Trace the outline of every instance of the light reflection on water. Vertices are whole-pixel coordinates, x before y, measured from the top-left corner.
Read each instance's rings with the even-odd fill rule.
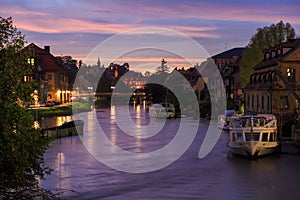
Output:
[[[74,118],[71,116],[59,116],[55,117],[47,117],[40,119],[42,120],[36,121],[35,122],[35,126],[37,126],[41,128],[42,129],[54,127],[62,125],[63,123],[71,121]]]
[[[300,157],[296,155],[275,155],[252,161],[236,156],[227,158],[229,150],[226,145],[228,138],[228,133],[223,133],[214,149],[207,157],[200,160],[197,156],[207,128],[206,122],[199,126],[198,134],[194,142],[184,155],[171,165],[159,171],[142,174],[132,174],[116,171],[100,163],[89,154],[78,137],[64,138],[53,142],[45,155],[45,160],[55,172],[40,184],[49,189],[57,189],[76,190],[77,194],[66,193],[65,199],[73,198],[78,199],[231,199],[235,200],[246,199],[300,199],[298,184],[300,179]],[[110,109],[98,110],[97,117],[109,138],[114,144],[135,152],[143,152],[159,148],[169,142],[177,128],[181,119],[169,120],[165,124],[167,128],[160,136],[154,137],[150,141],[137,137],[130,137],[121,132],[115,122],[115,108]],[[138,127],[148,123],[149,118],[143,107],[136,107],[130,110],[131,115]],[[84,126],[90,130],[96,125],[91,120]]]

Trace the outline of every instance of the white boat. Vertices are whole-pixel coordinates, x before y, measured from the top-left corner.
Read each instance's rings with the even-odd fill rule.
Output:
[[[228,130],[229,130],[230,119],[234,116],[235,116],[234,111],[235,110],[226,110],[225,113],[226,114],[218,115],[218,118],[217,127],[221,129]]]
[[[150,117],[159,118],[174,118],[175,116],[175,107],[170,104],[154,104],[149,107],[149,111]]]
[[[250,157],[251,158],[265,155],[273,153],[278,150],[277,133],[277,121],[275,116],[270,114],[260,114],[256,115],[245,115],[238,118],[232,118],[230,122],[230,137],[228,145],[231,149],[231,153]]]

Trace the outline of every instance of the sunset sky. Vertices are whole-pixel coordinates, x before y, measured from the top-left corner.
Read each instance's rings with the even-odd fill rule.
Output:
[[[0,16],[5,18],[11,16],[17,28],[26,35],[26,39],[29,43],[33,42],[39,46],[50,45],[52,55],[69,55],[78,60],[84,60],[91,50],[100,43],[115,34],[137,28],[144,27],[152,27],[173,29],[191,37],[199,43],[207,51],[210,56],[234,47],[245,46],[258,27],[268,26],[281,20],[288,22],[295,28],[297,34],[300,34],[300,0],[290,0],[280,1],[276,0],[256,1],[230,0],[226,1],[216,0],[205,1],[189,0],[185,1],[167,0],[152,1],[132,0],[46,0],[0,0]],[[128,61],[132,69],[143,72],[143,67],[136,68],[150,62],[156,67],[163,56],[169,56],[162,53],[151,53],[143,51],[143,54],[133,54],[118,61]],[[172,67],[181,66],[178,58],[170,56],[169,63]],[[111,60],[99,52],[101,61],[106,67]],[[180,40],[174,39],[174,44]],[[192,58],[195,62],[199,58]],[[134,42],[138,42],[138,36]],[[178,43],[178,48],[182,44]]]

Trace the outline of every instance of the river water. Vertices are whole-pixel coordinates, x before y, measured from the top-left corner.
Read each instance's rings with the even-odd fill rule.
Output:
[[[242,157],[228,156],[229,150],[227,146],[228,138],[228,133],[223,132],[211,152],[203,158],[198,157],[199,150],[205,136],[208,126],[208,121],[202,120],[187,119],[192,126],[196,124],[198,128],[197,134],[193,142],[180,158],[166,167],[148,173],[129,173],[113,169],[97,160],[87,149],[83,144],[85,134],[95,132],[95,124],[89,122],[92,113],[86,113],[85,120],[84,134],[81,138],[77,136],[59,139],[52,142],[45,155],[46,164],[53,169],[53,173],[40,183],[42,187],[56,191],[63,192],[62,199],[229,199],[233,200],[252,199],[300,199],[300,156],[293,154],[277,154],[255,160],[249,160]],[[156,135],[148,139],[128,136],[117,126],[115,109],[104,109],[96,111],[96,118],[106,135],[112,143],[128,151],[142,153],[155,151],[167,145],[175,136],[182,119],[166,120],[162,130]],[[130,114],[133,121],[140,127],[146,126],[151,122],[147,112],[141,107],[130,108]],[[126,163],[122,157],[114,156],[113,150],[106,159],[129,166],[133,171],[141,168],[130,161]],[[142,129],[131,129],[137,132]],[[171,156],[167,152],[164,156]],[[186,134],[190,134],[187,129]]]

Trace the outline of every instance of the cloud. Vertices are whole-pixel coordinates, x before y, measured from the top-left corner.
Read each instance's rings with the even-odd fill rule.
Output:
[[[268,0],[264,1],[242,1],[236,0],[222,1],[218,0],[214,1],[207,1],[189,0],[185,1],[175,0],[145,1],[135,0],[129,0],[125,1],[121,0],[102,1],[88,0],[84,1],[76,0],[54,0],[43,3],[33,0],[1,0],[1,7],[0,16],[4,17],[13,16],[15,26],[22,31],[26,32],[26,39],[31,38],[30,42],[33,42],[44,45],[45,44],[53,46],[52,50],[57,52],[70,54],[77,59],[81,59],[94,47],[95,43],[101,42],[108,37],[117,33],[141,27],[160,27],[173,29],[186,34],[192,37],[199,42],[205,44],[208,50],[212,53],[218,52],[224,50],[224,46],[230,46],[230,43],[243,43],[240,41],[247,41],[255,32],[256,28],[278,22],[280,20],[290,23],[296,30],[296,32],[300,31],[300,2],[289,0],[282,2]],[[132,35],[133,38],[138,35]]]

